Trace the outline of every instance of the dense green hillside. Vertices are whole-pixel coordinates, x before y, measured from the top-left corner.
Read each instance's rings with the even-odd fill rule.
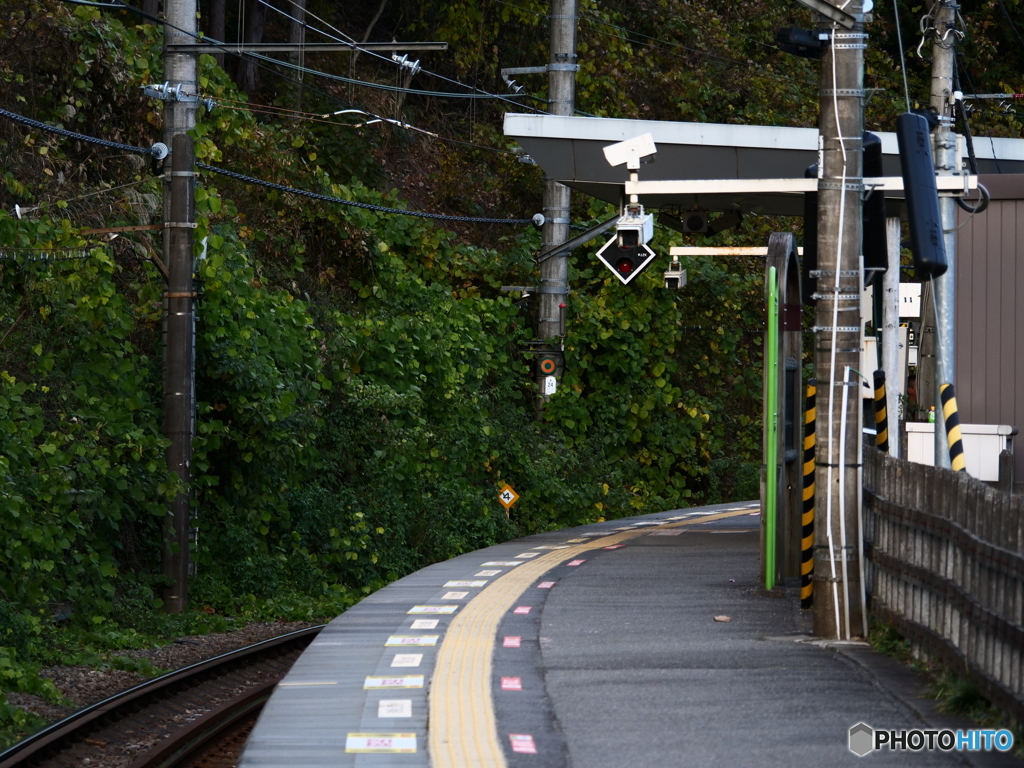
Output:
[[[521,534],[622,515],[755,495],[760,446],[761,265],[752,259],[692,260],[686,291],[664,292],[652,272],[625,289],[595,264],[590,247],[572,255],[566,378],[540,423],[534,419],[531,359],[524,351],[536,324],[533,301],[499,291],[501,284],[531,284],[540,237],[533,227],[433,221],[302,198],[204,172],[198,192],[197,434],[193,489],[197,536],[192,604],[215,614],[296,618],[331,615],[388,580],[433,561]],[[41,642],[56,620],[119,638],[144,615],[160,582],[158,522],[177,486],[164,470],[161,425],[161,274],[149,255],[161,246],[155,233],[87,234],[82,230],[161,222],[160,187],[148,160],[0,120],[0,573],[0,659],[48,658]],[[519,162],[499,130],[505,110],[545,107],[543,78],[525,79],[527,98],[471,100],[376,89],[362,83],[396,84],[395,65],[368,55],[307,54],[303,63],[335,79],[267,63],[245,69],[232,57],[201,57],[201,91],[218,105],[200,112],[195,137],[202,162],[350,201],[466,216],[528,218],[540,209],[541,171]],[[811,126],[816,120],[817,65],[780,53],[771,43],[775,27],[811,22],[796,3],[582,1],[577,109],[590,115]],[[160,139],[160,103],[143,96],[141,86],[162,82],[161,29],[131,12],[49,1],[0,0],[0,107],[89,136],[145,147]],[[507,93],[498,69],[546,61],[547,5],[536,0],[462,0],[446,3],[393,0],[370,6],[309,0],[309,24],[362,38],[376,15],[369,39],[446,40],[450,51],[421,55],[425,70],[400,84],[424,91]],[[965,68],[979,91],[1021,91],[1021,39],[1001,10],[1021,16],[1020,1],[966,2]],[[867,84],[882,89],[868,104],[869,126],[888,130],[904,103],[892,11],[882,3],[872,33]],[[1016,136],[1020,118],[992,103],[974,113],[975,130]],[[797,223],[754,218],[716,244],[763,244],[771,231]],[[913,97],[926,99],[928,64],[911,58],[907,67]],[[287,40],[289,21],[266,9],[262,40]],[[572,218],[583,225],[609,211],[576,194]],[[922,8],[904,8],[904,43],[912,57]],[[523,496],[507,518],[494,496],[505,481]],[[14,661],[3,687],[38,688]],[[321,117],[348,108],[401,120],[406,128],[353,113]],[[228,3],[225,39],[236,39],[237,5]],[[654,245],[705,243],[662,231]],[[204,26],[215,8],[203,2]],[[0,721],[19,723],[12,709]]]

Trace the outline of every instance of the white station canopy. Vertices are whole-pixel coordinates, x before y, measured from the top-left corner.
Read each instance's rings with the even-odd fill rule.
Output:
[[[818,160],[818,129],[579,117],[510,113],[505,116],[504,130],[552,179],[597,198],[617,205],[623,198],[630,172],[624,166],[610,167],[602,151],[606,146],[650,133],[658,150],[652,162],[641,165],[639,176],[641,183],[688,180],[733,182],[749,180],[753,184],[692,185],[690,190],[680,192],[677,185],[650,185],[641,195],[641,203],[650,208],[676,206],[683,210],[736,211],[766,215],[802,215],[803,205],[800,184],[764,184],[755,180],[803,180],[806,168]],[[1024,140],[978,137],[973,141],[980,174],[1024,173]],[[882,140],[884,177],[901,176],[896,133],[875,132]],[[886,197],[903,198],[902,191],[891,191]]]

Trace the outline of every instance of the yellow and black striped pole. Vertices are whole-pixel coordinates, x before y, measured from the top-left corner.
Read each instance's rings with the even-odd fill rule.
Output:
[[[883,452],[889,453],[887,419],[886,390],[886,378],[884,370],[876,370],[873,375],[875,391],[874,396],[876,431],[876,446]]]
[[[960,424],[953,384],[943,384],[939,388],[950,458],[950,467],[954,472],[966,472],[966,463],[964,455]]]
[[[808,384],[805,411],[805,423],[803,449],[803,497],[801,543],[801,608],[808,609],[813,605],[813,557],[815,506],[816,436],[816,385]]]

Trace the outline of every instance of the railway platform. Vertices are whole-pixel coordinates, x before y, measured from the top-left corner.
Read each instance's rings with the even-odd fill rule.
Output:
[[[847,748],[851,728],[860,722],[884,730],[955,730],[975,727],[937,712],[915,675],[861,643],[825,643],[810,637],[810,613],[800,611],[797,590],[764,591],[758,584],[759,505],[753,502],[674,511],[541,534],[477,551],[425,568],[378,591],[330,623],[312,643],[273,694],[247,744],[239,768],[299,768],[355,766],[462,768],[670,768],[675,766],[1022,765],[996,751],[876,750],[861,759]]]

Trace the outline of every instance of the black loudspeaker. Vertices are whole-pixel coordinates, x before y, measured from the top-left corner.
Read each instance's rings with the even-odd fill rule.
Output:
[[[865,272],[863,283],[865,287],[871,284],[877,276],[886,271],[888,266],[886,228],[886,212],[884,191],[874,190],[864,202],[862,212],[862,248]],[[863,177],[883,177],[881,137],[867,131],[863,135]]]
[[[948,269],[932,154],[928,122],[924,117],[911,113],[904,113],[897,118],[897,135],[910,229],[912,252],[917,276],[930,278],[942,276]]]

